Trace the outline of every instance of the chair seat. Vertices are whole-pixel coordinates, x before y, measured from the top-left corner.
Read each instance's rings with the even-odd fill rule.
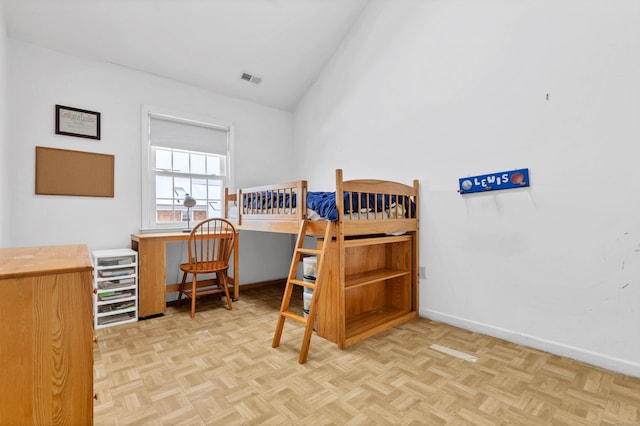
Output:
[[[228,263],[219,261],[215,261],[211,262],[204,262],[192,264],[190,263],[181,264],[179,269],[184,272],[191,273],[195,272],[200,274],[213,273],[220,271],[228,270],[229,266]]]

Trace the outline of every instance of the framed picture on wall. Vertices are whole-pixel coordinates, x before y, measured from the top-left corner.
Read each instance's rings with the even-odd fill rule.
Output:
[[[80,137],[92,139],[100,140],[100,113],[92,111],[59,105],[55,105],[55,134]]]

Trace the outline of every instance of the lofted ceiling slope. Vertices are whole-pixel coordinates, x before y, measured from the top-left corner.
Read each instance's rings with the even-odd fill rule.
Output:
[[[112,63],[187,83],[225,95],[292,112],[299,100],[316,79],[360,14],[368,0],[1,0],[4,8],[8,37],[83,58]],[[258,77],[263,81],[257,84],[240,79],[244,72]]]

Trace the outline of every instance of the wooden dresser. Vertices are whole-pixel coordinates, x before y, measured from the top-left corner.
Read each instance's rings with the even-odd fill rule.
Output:
[[[91,425],[93,421],[93,332],[92,309],[92,264],[86,245],[0,249],[0,425]]]

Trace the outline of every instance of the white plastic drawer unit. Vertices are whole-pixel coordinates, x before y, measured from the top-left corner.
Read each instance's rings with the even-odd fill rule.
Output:
[[[93,303],[94,309],[94,325],[96,329],[137,321],[138,317],[138,252],[128,249],[116,249],[114,250],[100,250],[92,252],[92,258],[95,270],[94,275]]]

